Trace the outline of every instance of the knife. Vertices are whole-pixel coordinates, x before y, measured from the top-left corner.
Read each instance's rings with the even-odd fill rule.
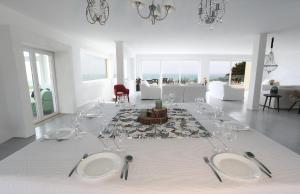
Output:
[[[209,159],[207,158],[209,157],[205,157],[203,158],[205,162],[206,164],[207,162],[207,164],[211,169],[214,173],[216,177],[217,177],[220,182],[222,182],[222,180],[218,173],[216,171],[210,163]]]
[[[68,176],[69,177],[71,177],[74,172],[77,168],[81,161],[88,157],[88,154],[84,154],[83,156],[76,164],[70,172]]]

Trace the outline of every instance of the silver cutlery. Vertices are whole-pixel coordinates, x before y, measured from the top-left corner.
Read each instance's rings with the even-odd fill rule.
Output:
[[[76,164],[70,172],[68,176],[69,177],[71,177],[74,172],[77,168],[81,161],[88,157],[88,154],[84,154],[83,156]]]
[[[218,173],[217,172],[211,164],[208,158],[209,157],[203,157],[203,158],[205,162],[211,169],[220,182],[222,182],[222,180]]]
[[[266,172],[263,168],[259,167],[260,170],[270,178],[272,178],[272,174],[271,176],[267,171]]]
[[[272,175],[270,174],[272,174],[270,170],[260,161],[258,160],[252,152],[245,152],[245,153],[247,156],[248,157],[252,159],[260,165],[264,170],[268,172],[268,174]]]
[[[49,141],[55,141],[60,142],[68,140],[69,139],[62,139],[48,138],[43,138],[39,140],[40,142]]]
[[[258,166],[258,167],[260,170],[262,172],[270,178],[272,178],[271,174],[270,174],[266,171],[259,165]],[[249,158],[245,153],[244,157],[250,160],[252,159],[250,158]]]
[[[129,155],[126,155],[125,158],[124,164],[122,170],[120,178],[123,179],[124,175],[125,172],[125,180],[127,180],[128,176],[129,162],[131,162],[133,160],[133,156]]]

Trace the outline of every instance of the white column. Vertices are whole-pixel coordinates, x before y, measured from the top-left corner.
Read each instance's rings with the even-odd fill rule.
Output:
[[[247,108],[251,110],[258,110],[259,108],[259,102],[261,90],[262,79],[263,75],[264,63],[266,47],[267,39],[267,33],[263,33],[258,35],[255,39],[253,47],[253,54],[250,81],[249,91],[248,98]]]
[[[117,72],[117,83],[120,84],[124,84],[125,80],[124,73],[124,46],[123,41],[117,41],[115,42],[116,46],[116,56]]]

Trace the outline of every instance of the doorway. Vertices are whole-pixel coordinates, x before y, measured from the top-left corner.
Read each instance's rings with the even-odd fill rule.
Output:
[[[48,118],[52,117],[58,113],[58,103],[56,94],[56,86],[54,60],[54,53],[52,52],[37,49],[29,48],[24,48],[23,52],[25,63],[28,87],[32,112],[34,119],[34,123],[37,123]]]

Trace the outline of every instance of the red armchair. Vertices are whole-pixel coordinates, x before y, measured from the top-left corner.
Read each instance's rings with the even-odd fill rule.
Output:
[[[128,100],[129,103],[129,89],[128,89],[122,84],[118,84],[114,86],[115,102],[117,102],[121,97],[126,96]]]

